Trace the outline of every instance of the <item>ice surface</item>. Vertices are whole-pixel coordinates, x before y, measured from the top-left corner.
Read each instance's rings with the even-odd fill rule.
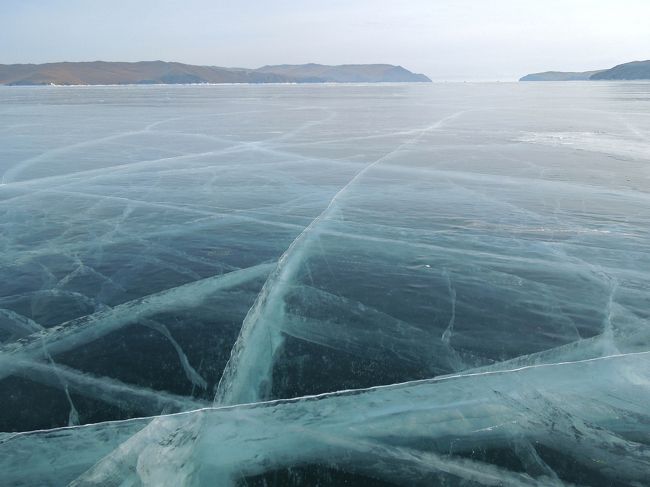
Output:
[[[566,457],[604,481],[644,485],[650,465],[650,433],[647,403],[650,399],[650,352],[642,352],[581,361],[535,366],[497,372],[466,373],[446,378],[244,406],[213,408],[157,418],[21,434],[4,437],[0,444],[3,471],[7,480],[35,485],[53,478],[76,485],[210,485],[228,485],[251,476],[287,466],[322,463],[390,482],[429,485],[444,481],[465,480],[484,485],[565,485],[552,471],[562,460],[550,450]],[[514,472],[472,457],[472,452],[484,448],[511,448],[521,460],[521,468]],[[34,457],[35,467],[26,473],[21,464]],[[535,453],[535,448],[545,452],[542,456]]]
[[[0,98],[0,432],[0,485],[15,485],[495,485],[646,486],[650,477],[649,359],[650,347],[650,85],[643,83],[527,85],[194,86],[2,88]]]

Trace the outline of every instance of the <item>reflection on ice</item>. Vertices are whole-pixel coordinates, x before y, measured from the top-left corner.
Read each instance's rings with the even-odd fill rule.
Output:
[[[0,401],[0,465],[4,485],[538,485],[643,486],[650,470],[650,395],[650,230],[647,85],[453,85],[273,86],[34,88],[0,90],[5,122],[0,133]]]

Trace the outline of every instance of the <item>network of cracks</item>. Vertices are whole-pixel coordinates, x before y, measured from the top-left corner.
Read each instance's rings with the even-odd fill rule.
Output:
[[[557,85],[542,97],[530,87],[471,86],[227,87],[127,87],[7,89],[1,93],[5,123],[0,129],[0,227],[0,483],[4,485],[433,486],[647,486],[650,478],[650,207],[648,84],[578,88]]]

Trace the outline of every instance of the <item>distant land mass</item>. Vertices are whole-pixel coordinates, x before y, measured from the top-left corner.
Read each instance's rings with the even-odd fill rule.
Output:
[[[550,71],[546,72],[529,74],[521,78],[519,81],[568,81],[589,80],[593,75],[601,72],[602,70],[597,71],[577,72],[568,72]]]
[[[601,72],[595,74],[590,78],[593,80],[646,80],[650,79],[650,60],[639,61],[622,64]]]
[[[42,64],[26,64],[0,65],[0,85],[92,85],[115,84],[179,84],[202,83],[313,83],[396,82],[432,82],[426,75],[413,73],[401,66],[383,64],[362,64],[331,66],[316,64],[266,66],[257,69],[235,68],[190,65],[176,62],[146,61],[130,63],[94,61],[96,62],[62,62]]]
[[[650,60],[645,61],[638,61],[622,64],[609,69],[583,72],[561,72],[553,71],[529,74],[521,78],[519,81],[568,81],[591,80],[650,80]]]

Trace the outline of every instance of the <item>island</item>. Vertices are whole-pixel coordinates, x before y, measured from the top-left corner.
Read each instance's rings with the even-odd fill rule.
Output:
[[[112,85],[135,84],[209,84],[232,83],[351,83],[406,82],[432,82],[427,76],[409,71],[401,66],[386,64],[355,64],[332,66],[317,64],[285,65],[265,66],[255,69],[192,65],[176,62],[154,61],[130,62],[113,62],[96,61],[92,62],[62,62],[42,64],[22,64],[0,65],[0,85]]]

